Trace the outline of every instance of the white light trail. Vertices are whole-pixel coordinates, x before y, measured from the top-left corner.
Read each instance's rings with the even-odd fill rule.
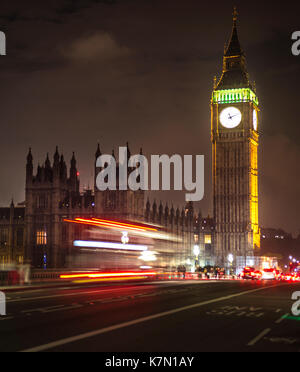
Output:
[[[104,242],[98,241],[85,241],[77,240],[72,244],[77,247],[98,248],[107,249],[124,250],[143,251],[147,251],[148,247],[144,245],[123,244],[121,243]]]

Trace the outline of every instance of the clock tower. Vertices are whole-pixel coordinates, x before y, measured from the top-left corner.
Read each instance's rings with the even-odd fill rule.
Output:
[[[223,61],[223,71],[219,81],[215,80],[211,103],[211,133],[213,156],[213,192],[214,214],[216,225],[216,264],[225,265],[228,261],[228,257],[231,253],[235,257],[246,257],[253,256],[256,249],[260,248],[260,231],[258,221],[258,158],[259,130],[259,105],[255,87],[251,83],[247,72],[245,55],[240,45],[237,29],[237,13],[235,8],[233,16],[233,26],[230,41],[225,47]]]

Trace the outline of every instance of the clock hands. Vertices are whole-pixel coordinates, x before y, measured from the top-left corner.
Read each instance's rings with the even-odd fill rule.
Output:
[[[231,121],[232,119],[232,118],[239,115],[240,114],[233,115],[232,117],[229,113],[228,115],[228,117]]]

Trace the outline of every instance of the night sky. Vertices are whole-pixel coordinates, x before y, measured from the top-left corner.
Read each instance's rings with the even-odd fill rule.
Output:
[[[224,45],[230,38],[233,6],[237,6],[239,14],[239,38],[246,55],[250,79],[256,83],[261,109],[260,182],[260,223],[262,227],[281,227],[295,235],[299,233],[300,189],[300,118],[300,58],[291,54],[291,33],[300,29],[300,2],[250,1],[148,0],[44,0],[6,1],[0,4],[0,29],[7,34],[7,56],[0,56],[0,105],[1,119],[0,156],[1,162],[0,205],[7,206],[13,196],[16,203],[24,200],[25,166],[28,147],[32,147],[35,167],[45,161],[47,151],[52,159],[57,144],[68,162],[75,151],[81,178],[81,187],[93,186],[93,171],[94,155],[99,140],[103,153],[108,153],[129,141],[131,152],[138,153],[141,146],[145,154],[204,154],[206,167],[205,198],[195,208],[201,208],[203,214],[212,214],[210,121],[210,101],[214,76],[221,74]],[[156,198],[176,207],[184,205],[184,193],[161,192]]]

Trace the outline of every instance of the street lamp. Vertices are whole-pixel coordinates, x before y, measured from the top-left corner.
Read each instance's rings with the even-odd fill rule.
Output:
[[[228,256],[228,260],[231,265],[232,265],[233,261],[234,261],[234,257],[233,254],[229,254]]]
[[[195,265],[196,269],[199,264],[199,259],[200,249],[198,245],[194,245],[193,252],[195,256]]]
[[[228,257],[228,261],[230,264],[230,275],[232,275],[232,269],[234,258],[233,254],[229,254]]]
[[[198,245],[195,245],[193,251],[195,256],[198,257],[200,253],[200,249]]]

